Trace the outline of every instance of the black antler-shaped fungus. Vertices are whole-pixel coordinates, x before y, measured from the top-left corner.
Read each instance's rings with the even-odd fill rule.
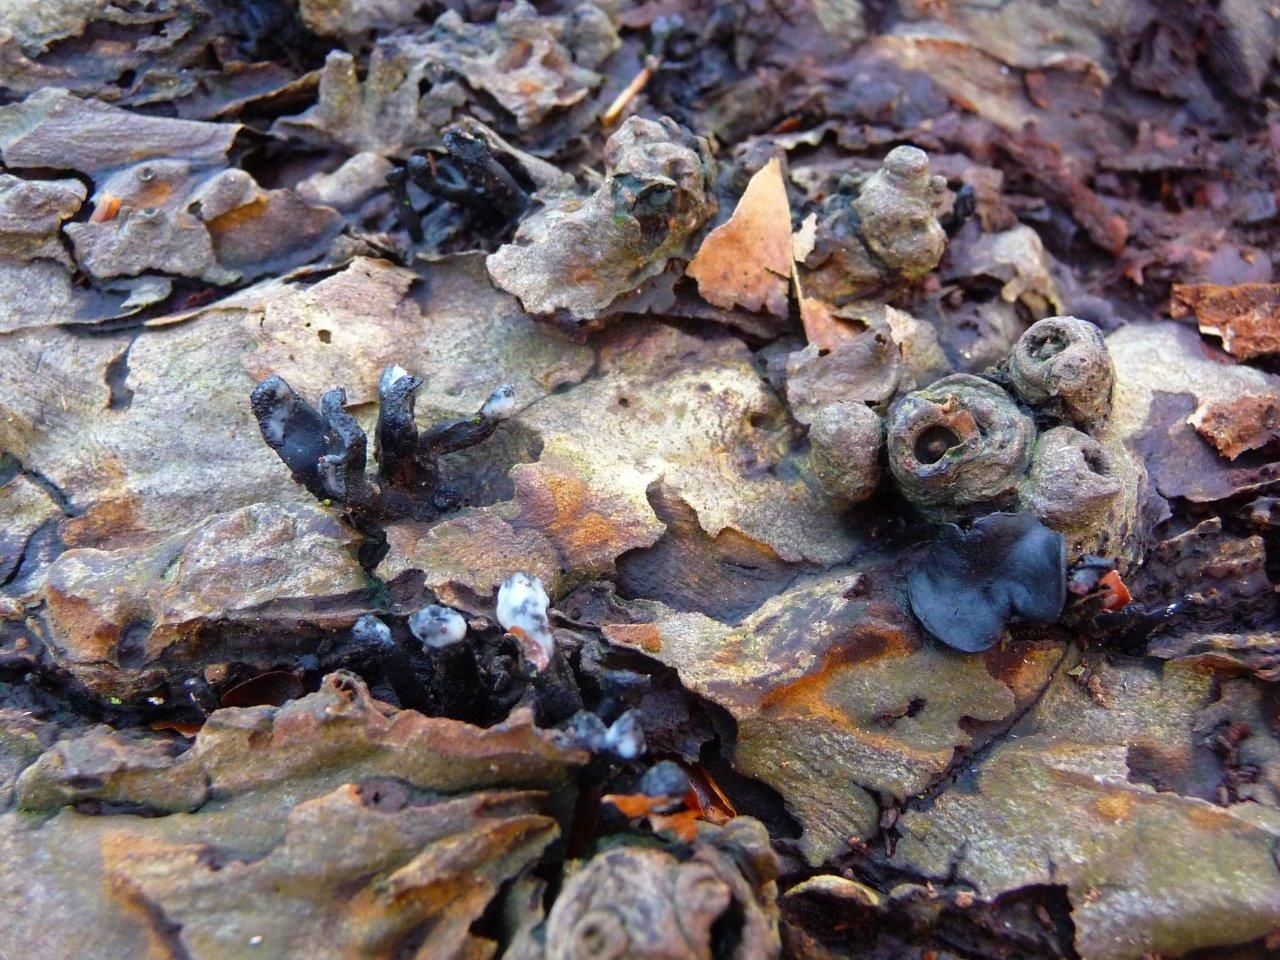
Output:
[[[995,513],[976,520],[967,531],[951,523],[943,527],[916,568],[908,575],[908,590],[911,607],[930,634],[950,647],[967,652],[982,652],[999,641],[1009,620],[1052,622],[1060,618],[1066,598],[1066,552],[1064,538],[1028,514]]]
[[[393,365],[384,370],[379,383],[379,414],[375,435],[375,453],[380,467],[377,476],[366,475],[368,439],[358,422],[346,410],[346,392],[338,387],[323,395],[319,411],[298,395],[282,377],[270,376],[256,387],[251,396],[251,406],[265,440],[289,468],[295,480],[319,499],[341,503],[362,520],[380,522],[407,517],[428,521],[462,503],[462,494],[441,485],[438,457],[473,446],[490,437],[498,425],[514,413],[515,389],[506,384],[494,391],[476,415],[440,422],[419,433],[414,417],[415,392],[424,381]]]

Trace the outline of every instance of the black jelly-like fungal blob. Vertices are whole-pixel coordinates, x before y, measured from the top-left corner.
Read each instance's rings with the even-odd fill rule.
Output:
[[[999,641],[1009,620],[1052,622],[1060,618],[1066,597],[1066,548],[1064,538],[1027,513],[996,513],[978,519],[966,531],[951,523],[942,528],[917,567],[908,574],[908,592],[912,610],[930,634],[948,646],[966,652],[982,652]]]

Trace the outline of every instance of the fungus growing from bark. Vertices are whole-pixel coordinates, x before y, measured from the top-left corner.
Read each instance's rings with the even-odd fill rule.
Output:
[[[945,178],[929,174],[929,161],[923,150],[901,145],[887,155],[880,169],[869,175],[853,174],[844,176],[817,212],[815,244],[804,258],[801,278],[805,292],[829,303],[844,303],[921,279],[938,265],[946,246],[946,232],[937,218],[947,195]]]
[[[1061,426],[1042,433],[1037,440],[1026,484],[1020,497],[1021,506],[1056,530],[1080,529],[1100,520],[1122,492],[1122,484],[1116,473],[1112,454],[1094,438],[1071,427]]]
[[[999,386],[974,376],[957,373],[906,396],[892,409],[887,424],[889,465],[902,494],[932,520],[958,519],[980,506],[998,505],[1011,499],[1030,462],[1035,432],[1034,424]]]
[[[819,408],[809,426],[810,460],[815,476],[826,492],[840,504],[850,504],[866,499],[875,491],[881,476],[880,453],[883,436],[883,425],[880,417],[865,404],[853,402],[838,402]]]
[[[657,798],[667,798],[672,802],[672,806],[678,805],[692,788],[688,775],[680,765],[671,760],[662,760],[647,770],[641,779],[638,788],[640,793]]]
[[[1029,514],[998,513],[979,518],[966,531],[951,523],[942,528],[908,578],[908,592],[912,610],[930,634],[950,647],[966,652],[982,652],[999,641],[1009,620],[1052,622],[1061,616],[1068,588],[1065,539]]]
[[[1046,407],[1053,413],[1082,425],[1088,425],[1106,418],[1110,411],[1115,371],[1100,329],[1090,322],[1067,316],[1045,318],[1032,325],[1015,344],[1009,356],[1008,367],[1010,381],[1020,396],[1032,405]]]
[[[467,623],[460,613],[448,607],[437,605],[429,605],[413,613],[408,619],[408,626],[413,635],[428,649],[437,649],[457,644],[465,638],[467,630]]]
[[[539,577],[516,572],[499,587],[496,606],[496,617],[500,625],[519,641],[525,657],[540,671],[546,668],[554,651],[554,641],[547,613],[550,600]]]
[[[567,730],[568,737],[575,747],[597,754],[607,754],[624,761],[634,760],[643,755],[647,748],[643,729],[635,710],[625,711],[608,725],[595,713],[581,709],[570,720]]]
[[[419,433],[414,417],[414,394],[423,382],[397,366],[385,368],[379,382],[379,413],[375,434],[375,453],[380,469],[374,477],[366,475],[368,438],[356,420],[345,411],[346,393],[341,387],[329,391],[322,397],[319,412],[302,398],[279,376],[268,377],[253,390],[251,406],[265,441],[289,468],[295,480],[320,500],[341,503],[359,521],[378,523],[406,517],[429,521],[464,502],[464,493],[441,484],[438,458],[475,445],[490,437],[500,422],[514,414],[514,389],[507,384],[494,391],[474,416],[442,421]]]
[[[886,156],[882,166],[863,186],[852,206],[861,219],[862,235],[868,247],[889,267],[910,279],[922,277],[936,267],[946,247],[946,235],[936,216],[946,191],[945,177],[929,175],[929,160],[924,151],[912,146],[898,146]]]
[[[356,621],[352,628],[352,637],[359,643],[377,649],[385,650],[394,647],[394,642],[390,628],[381,620],[373,614],[364,614]]]
[[[474,645],[466,642],[468,626],[462,615],[452,608],[432,604],[415,611],[408,617],[408,627],[415,638],[421,642],[430,670],[428,685],[432,698],[446,716],[473,720],[477,717],[482,680]]]

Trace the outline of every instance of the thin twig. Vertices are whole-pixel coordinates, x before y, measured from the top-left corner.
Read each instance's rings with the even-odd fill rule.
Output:
[[[603,126],[611,126],[616,122],[633,98],[641,92],[650,81],[659,63],[658,57],[650,55],[646,59],[643,67],[632,80],[617,96],[602,115],[601,122]]]

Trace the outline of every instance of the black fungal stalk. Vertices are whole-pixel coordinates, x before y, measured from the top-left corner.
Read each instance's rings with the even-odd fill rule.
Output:
[[[255,388],[249,400],[265,441],[289,468],[294,479],[320,500],[341,503],[357,521],[375,524],[408,517],[427,522],[463,504],[464,494],[441,483],[439,457],[483,443],[514,411],[515,389],[507,384],[494,391],[475,416],[442,421],[419,433],[414,417],[415,393],[423,381],[395,366],[385,369],[379,383],[379,414],[375,434],[375,454],[380,468],[375,476],[366,475],[368,436],[345,408],[347,394],[339,387],[324,393],[318,412],[279,376],[268,377]]]

